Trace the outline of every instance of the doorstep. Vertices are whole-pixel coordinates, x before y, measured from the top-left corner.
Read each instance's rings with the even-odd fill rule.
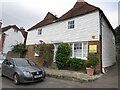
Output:
[[[46,72],[46,74],[47,76],[61,79],[64,79],[78,81],[85,81],[86,82],[93,81],[101,77],[102,75],[102,74],[90,76],[84,73],[82,73],[75,71],[65,70],[61,70],[46,68],[44,68]]]

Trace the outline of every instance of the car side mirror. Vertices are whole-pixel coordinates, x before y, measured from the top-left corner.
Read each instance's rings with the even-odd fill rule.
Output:
[[[11,68],[14,68],[14,65],[10,65]]]

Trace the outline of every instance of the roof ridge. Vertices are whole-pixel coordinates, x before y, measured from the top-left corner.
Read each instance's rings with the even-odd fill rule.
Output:
[[[43,20],[42,20],[36,24],[32,27],[27,30],[28,31],[33,30],[31,29],[35,29],[42,26],[47,25],[51,23],[53,23],[53,21],[58,19],[58,17],[57,17],[51,13],[49,12],[48,12]]]
[[[56,16],[49,12],[48,12],[44,19],[42,20],[44,20],[48,19],[52,17],[57,18]]]
[[[39,28],[40,27],[53,23],[54,20],[58,20],[56,22],[64,20],[75,17],[85,14],[89,13],[96,10],[97,9],[99,8],[94,6],[90,4],[89,4],[86,2],[78,2],[80,1],[76,2],[72,9],[71,9],[61,16],[62,17],[57,18],[56,16],[49,12],[47,14],[43,20],[33,26],[29,29],[26,31],[28,31]]]
[[[88,13],[97,9],[98,9],[98,8],[94,6],[89,4],[86,2],[76,2],[72,9],[71,9],[60,17],[59,20],[59,21],[67,19],[78,16]]]

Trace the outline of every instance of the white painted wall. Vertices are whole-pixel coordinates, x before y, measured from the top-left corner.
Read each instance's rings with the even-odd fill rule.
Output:
[[[18,41],[18,43],[23,43],[24,42],[24,38],[21,32],[20,31],[16,32],[15,32],[13,28],[9,29],[8,31],[4,32],[6,34],[4,43],[3,52],[3,53],[7,54],[8,51],[11,51],[12,46],[11,48],[12,45],[16,45]]]
[[[2,52],[2,33],[0,31],[0,55]]]
[[[111,30],[104,19],[101,21],[103,21],[102,24],[102,63],[103,67],[102,65],[103,69],[105,67],[107,67],[111,65],[115,62],[116,62],[115,53],[115,38]]]
[[[42,35],[37,35],[37,30],[33,30],[28,32],[27,43],[25,44],[29,45],[37,43],[35,44],[37,44],[39,40],[42,40],[47,43],[62,42],[71,42],[88,41],[94,41],[99,40],[99,11],[97,11],[81,16],[77,17],[67,20],[55,23],[42,27]],[[70,21],[73,20],[75,21],[75,28],[73,30],[69,29],[68,28],[68,21]],[[95,35],[96,38],[94,39],[92,39],[92,35]]]

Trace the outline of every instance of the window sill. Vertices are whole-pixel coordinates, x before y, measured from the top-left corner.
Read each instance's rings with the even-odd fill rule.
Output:
[[[72,57],[70,58],[75,58],[85,60],[87,60],[87,58],[85,57]]]

